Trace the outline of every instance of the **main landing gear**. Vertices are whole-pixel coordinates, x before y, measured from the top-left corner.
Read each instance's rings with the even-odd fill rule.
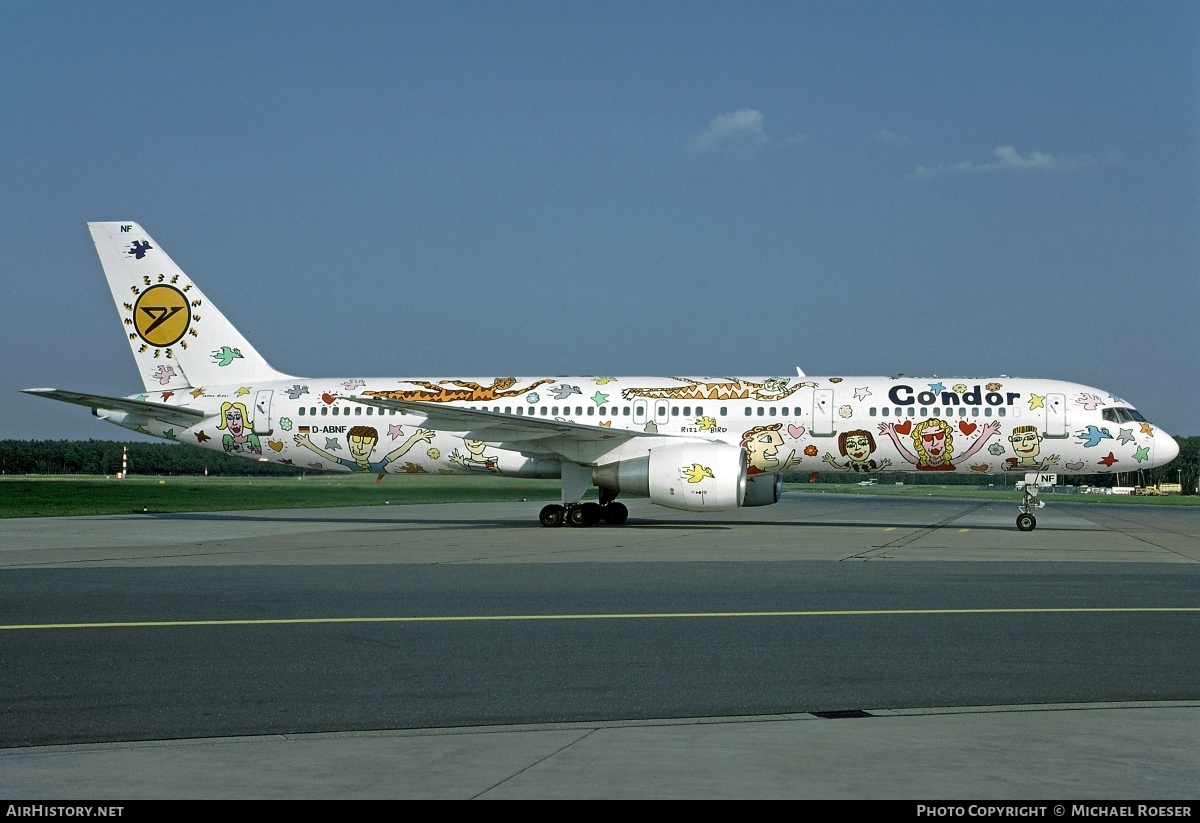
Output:
[[[580,527],[596,525],[602,522],[614,525],[620,525],[626,522],[628,515],[628,509],[624,504],[613,501],[602,505],[594,502],[583,502],[565,506],[558,504],[547,505],[541,511],[539,519],[544,527],[555,527],[566,525]]]
[[[1037,483],[1026,482],[1023,488],[1023,499],[1019,509],[1020,513],[1016,520],[1016,525],[1019,531],[1027,532],[1036,529],[1036,519],[1033,512],[1045,505],[1039,498],[1040,489]]]

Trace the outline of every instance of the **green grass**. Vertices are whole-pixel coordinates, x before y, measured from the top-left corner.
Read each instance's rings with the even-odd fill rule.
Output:
[[[373,475],[310,475],[303,477],[130,477],[120,481],[110,476],[14,476],[0,477],[0,518],[246,510],[439,503],[549,501],[560,498],[560,486],[557,480],[528,480],[498,477],[454,476],[388,475],[377,484]],[[914,497],[950,497],[1019,501],[1020,493],[1011,487],[982,490],[971,486],[895,485],[816,484],[788,483],[785,488],[792,491]],[[1200,496],[1139,497],[1120,495],[1043,495],[1047,502],[1183,505],[1200,505]]]
[[[312,475],[301,477],[226,478],[222,477],[130,477],[123,480],[100,476],[12,476],[0,478],[0,518],[299,508],[465,502],[551,500],[560,497],[559,481],[461,476],[388,475],[377,484],[374,475]]]

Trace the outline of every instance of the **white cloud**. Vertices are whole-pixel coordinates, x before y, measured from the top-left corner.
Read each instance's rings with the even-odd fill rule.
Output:
[[[742,109],[734,112],[719,115],[712,120],[707,128],[695,136],[689,143],[689,148],[694,152],[714,154],[730,154],[740,157],[748,157],[769,141],[764,129],[764,116],[756,109]]]
[[[909,176],[911,180],[925,180],[953,174],[975,174],[1006,171],[1016,172],[1031,171],[1065,171],[1095,164],[1094,158],[1086,155],[1072,158],[1062,158],[1036,151],[1022,157],[1012,146],[1002,146],[994,149],[993,154],[996,159],[986,163],[978,163],[970,160],[952,164],[941,165],[933,167],[917,166]]]
[[[913,142],[909,137],[902,135],[896,134],[886,129],[881,129],[872,136],[877,142],[900,145],[909,145]]]

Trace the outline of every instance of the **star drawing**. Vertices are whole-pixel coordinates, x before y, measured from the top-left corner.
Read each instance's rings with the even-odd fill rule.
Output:
[[[854,396],[856,400],[863,400],[872,394],[868,387],[855,388]]]
[[[250,387],[243,386],[238,388],[236,392],[236,396],[241,397],[250,394],[251,390]]]
[[[591,398],[597,406],[602,405],[608,401],[609,395],[597,391]]]
[[[1030,410],[1038,408],[1045,408],[1044,404],[1045,396],[1043,396],[1031,393],[1029,400],[1029,406]]]
[[[1120,429],[1119,435],[1117,439],[1123,445],[1133,441],[1135,439],[1130,429]]]
[[[1119,462],[1117,458],[1115,458],[1114,454],[1110,451],[1108,455],[1104,458],[1100,459],[1098,462],[1110,468],[1115,462]]]

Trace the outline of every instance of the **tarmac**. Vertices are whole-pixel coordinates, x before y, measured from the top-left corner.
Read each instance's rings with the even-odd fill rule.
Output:
[[[576,799],[589,798],[636,799],[867,799],[913,801],[1063,801],[1070,818],[1070,801],[1171,801],[1195,817],[1200,781],[1200,658],[1197,653],[1197,700],[1169,702],[869,709],[845,718],[798,714],[359,732],[32,747],[0,750],[0,793],[9,798],[116,802],[143,799]],[[345,531],[349,547],[336,562],[376,562],[371,519],[395,535],[397,516],[410,523],[416,539],[408,563],[449,553],[476,562],[506,562],[519,547],[522,560],[554,545],[541,530],[476,529],[461,549],[470,526],[513,515],[511,503],[455,508],[468,519],[456,530],[444,506],[208,515],[204,541],[223,548],[206,554],[186,516],[163,518],[70,518],[0,522],[0,568],[120,564],[322,562],[307,553],[306,535]],[[1108,559],[1193,564],[1200,561],[1200,510],[1171,514],[1168,528],[1141,514],[1131,526],[1120,513],[1067,509],[1040,516],[1039,561]],[[1000,557],[1023,556],[1032,544],[1011,528],[982,532]],[[891,559],[952,555],[944,540],[931,542],[923,555],[920,539],[893,541]],[[814,523],[831,512],[862,519],[861,503],[848,512],[833,499],[806,504],[801,520]],[[849,528],[832,534],[817,553],[844,554],[858,541]],[[622,544],[639,541],[639,531],[592,529],[586,539],[601,548],[619,533]],[[965,518],[1009,519],[958,501],[956,505]],[[870,509],[880,525],[898,519],[889,500]],[[761,512],[746,512],[746,526],[768,522]],[[274,539],[289,548],[289,561],[274,553]],[[687,552],[673,555],[683,561],[695,550],[693,530]],[[713,527],[727,540],[729,520]],[[669,512],[664,527],[685,522]],[[572,562],[558,553],[549,562]],[[882,557],[875,539],[871,557]],[[1085,521],[1089,532],[1072,530]]]

